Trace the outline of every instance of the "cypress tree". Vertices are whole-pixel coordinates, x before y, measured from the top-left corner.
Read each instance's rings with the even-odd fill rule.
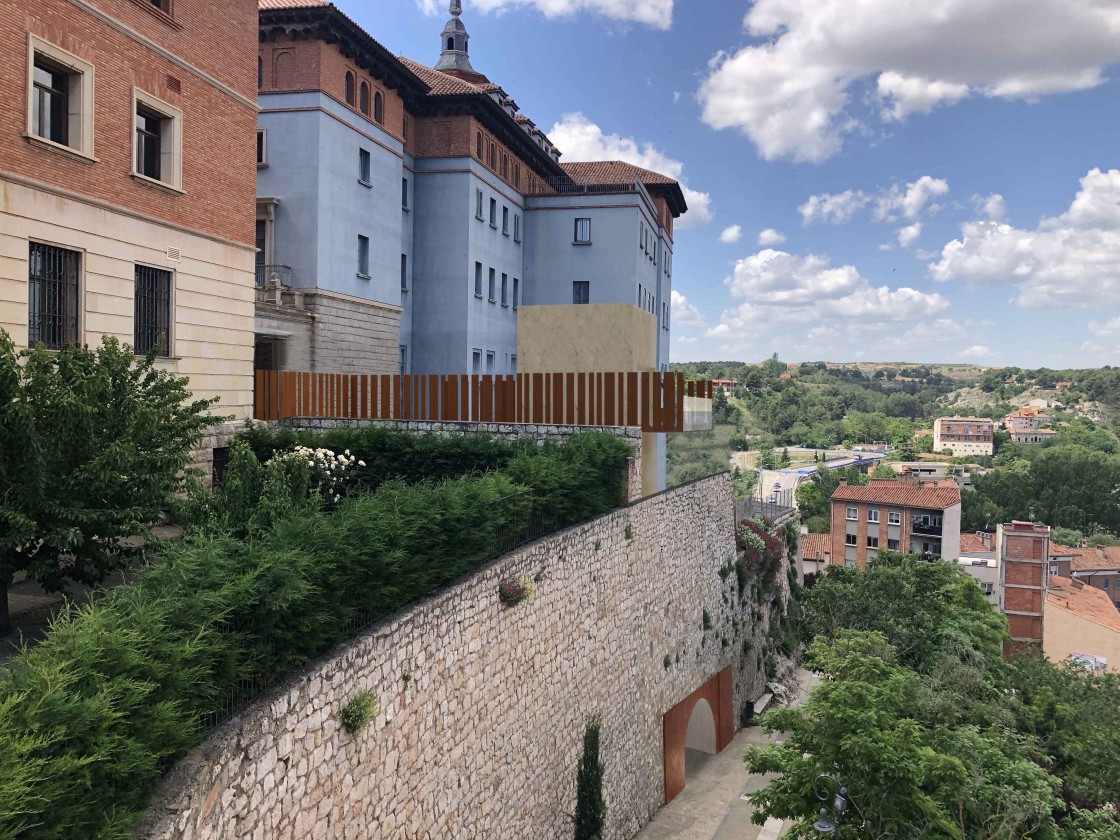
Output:
[[[584,736],[583,753],[577,769],[577,797],[576,812],[573,818],[574,826],[574,840],[601,840],[606,811],[602,793],[603,764],[599,761],[600,722],[599,717],[595,716],[588,719]]]

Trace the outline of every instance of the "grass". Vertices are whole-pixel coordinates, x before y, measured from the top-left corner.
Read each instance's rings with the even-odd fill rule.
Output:
[[[673,434],[668,435],[667,442],[668,463],[667,468],[667,486],[671,487],[707,475],[729,470],[731,453],[729,441],[737,429],[732,425],[717,425],[710,431]]]

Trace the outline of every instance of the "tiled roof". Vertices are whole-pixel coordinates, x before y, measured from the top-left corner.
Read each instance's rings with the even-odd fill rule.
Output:
[[[410,70],[422,79],[430,88],[429,96],[487,94],[501,88],[497,85],[489,82],[478,84],[467,81],[429,67],[403,56],[398,56],[399,60]]]
[[[836,501],[850,501],[881,504],[902,507],[936,509],[945,509],[961,503],[960,487],[954,481],[929,482],[919,485],[910,481],[894,480],[872,480],[867,486],[843,485],[837,488],[831,498]]]
[[[1068,578],[1051,575],[1046,595],[1047,604],[1061,608],[1090,621],[1120,632],[1120,611],[1115,606],[1107,593],[1088,585],[1078,587]]]
[[[960,553],[967,554],[994,552],[994,535],[988,535],[992,538],[986,544],[976,532],[962,532],[960,536]]]
[[[332,5],[324,0],[258,0],[258,9],[282,9],[315,8]]]
[[[1070,565],[1073,572],[1109,570],[1120,569],[1120,547],[1094,547],[1076,548],[1055,544],[1051,544],[1049,553],[1051,558],[1064,556],[1071,557]]]
[[[671,186],[679,184],[676,180],[662,174],[621,161],[596,161],[594,162],[566,162],[561,164],[566,173],[575,180],[593,184],[616,184],[631,183],[639,178],[645,185],[660,185]]]
[[[803,558],[807,560],[823,560],[826,552],[831,554],[831,538],[829,534],[808,533],[801,535],[800,539]]]

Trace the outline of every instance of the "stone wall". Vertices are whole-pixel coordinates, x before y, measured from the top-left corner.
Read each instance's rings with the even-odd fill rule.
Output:
[[[400,374],[399,343],[401,308],[360,299],[316,289],[304,293],[304,306],[316,317],[312,340],[312,369],[318,372],[343,373]]]
[[[290,428],[320,430],[339,427],[355,428],[370,425],[416,434],[435,434],[443,436],[478,434],[509,441],[530,439],[538,443],[548,440],[562,442],[577,434],[589,431],[602,431],[618,434],[631,448],[632,454],[628,467],[628,500],[635,500],[642,497],[642,433],[639,428],[619,427],[591,427],[583,426],[452,422],[343,420],[298,418],[278,422]]]
[[[759,684],[754,646],[765,627],[748,627],[755,598],[738,599],[735,573],[721,573],[734,558],[731,482],[725,473],[668,491],[509,553],[470,577],[380,624],[290,679],[222,727],[173,771],[135,836],[149,840],[272,840],[276,838],[352,838],[517,840],[566,837],[575,803],[575,774],[587,715],[601,715],[607,825],[604,840],[631,838],[656,813],[664,797],[662,716],[725,666],[732,666],[737,707]],[[338,722],[339,709],[361,689],[372,691],[381,710],[362,732],[349,736]],[[509,576],[532,575],[546,570],[531,599],[513,607],[501,606],[497,586]]]

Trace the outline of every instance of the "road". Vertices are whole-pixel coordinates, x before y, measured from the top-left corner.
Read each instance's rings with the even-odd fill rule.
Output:
[[[754,496],[764,502],[773,502],[789,507],[795,507],[795,490],[799,484],[810,479],[817,469],[818,463],[807,459],[820,452],[827,460],[828,468],[835,469],[862,463],[876,462],[883,457],[882,453],[839,449],[823,451],[790,446],[789,452],[794,463],[791,467],[777,470],[760,470]],[[732,463],[744,470],[755,469],[747,464],[754,464],[758,452],[733,453]]]

